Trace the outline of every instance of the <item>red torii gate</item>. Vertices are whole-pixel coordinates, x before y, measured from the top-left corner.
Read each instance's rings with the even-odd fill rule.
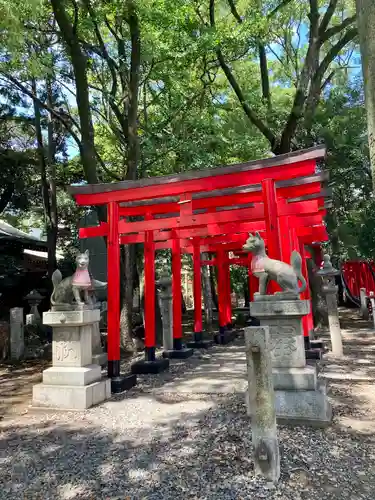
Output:
[[[269,257],[289,262],[291,251],[296,248],[302,255],[305,273],[307,277],[305,244],[328,239],[323,222],[325,212],[325,199],[330,193],[323,187],[327,178],[324,173],[316,174],[316,162],[325,156],[325,147],[317,147],[262,160],[198,171],[190,171],[182,174],[104,184],[73,186],[69,189],[78,205],[107,205],[107,222],[94,227],[80,229],[80,238],[107,236],[108,262],[108,376],[116,377],[120,376],[120,244],[144,243],[145,261],[145,361],[139,370],[155,372],[168,364],[167,359],[160,363],[155,359],[155,261],[155,249],[172,248],[173,337],[176,356],[180,350],[182,356],[181,252],[193,253],[194,275],[194,346],[204,346],[202,330],[201,277],[201,251],[215,252],[219,270],[220,330],[222,334],[228,319],[228,261],[224,254],[229,251],[241,251],[247,233],[253,231],[265,231]]]

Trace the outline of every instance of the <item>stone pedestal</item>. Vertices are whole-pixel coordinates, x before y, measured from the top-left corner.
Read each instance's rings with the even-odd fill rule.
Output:
[[[92,339],[93,329],[100,319],[100,310],[81,309],[83,310],[57,311],[50,311],[43,314],[43,323],[53,327],[52,361],[53,366],[43,372],[43,383],[33,386],[33,395],[32,406],[37,407],[72,410],[84,410],[109,398],[111,394],[111,386],[110,379],[102,378],[100,365],[92,363]]]
[[[292,424],[303,424],[321,426],[326,426],[331,420],[331,408],[327,400],[325,382],[318,381],[316,365],[306,366],[302,321],[302,317],[309,312],[310,303],[306,300],[295,299],[281,300],[277,294],[273,296],[261,296],[255,294],[255,300],[251,304],[251,313],[260,320],[261,326],[269,326],[270,332],[270,345],[273,368],[273,378],[275,393],[276,414],[279,423]],[[251,410],[247,395],[248,412],[251,417]]]

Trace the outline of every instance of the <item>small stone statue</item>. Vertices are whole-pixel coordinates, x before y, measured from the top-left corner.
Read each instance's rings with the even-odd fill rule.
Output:
[[[326,253],[323,257],[323,261],[321,264],[320,270],[317,271],[317,275],[323,277],[323,288],[328,286],[335,287],[335,277],[341,272],[334,268],[331,261],[331,257]]]
[[[169,275],[165,273],[164,273],[156,283],[155,283],[157,288],[163,293],[169,292],[172,285],[172,281]]]
[[[293,251],[291,255],[291,265],[285,263],[280,261],[269,258],[266,254],[265,249],[265,244],[258,231],[255,235],[249,234],[249,237],[243,247],[245,251],[253,253],[251,268],[252,272],[259,280],[259,295],[266,295],[267,285],[270,280],[276,281],[283,290],[284,293],[291,293],[297,295],[306,289],[306,281],[302,274],[302,260],[300,255],[297,251]],[[298,285],[298,279],[303,284],[300,288]]]
[[[96,289],[106,288],[107,283],[91,279],[88,269],[89,263],[89,250],[77,255],[76,260],[77,268],[73,276],[63,279],[60,271],[56,269],[52,276],[53,290],[51,297],[51,305],[54,310],[65,310],[74,306],[74,299],[77,306],[81,307],[85,305],[92,306],[93,302],[91,296]]]

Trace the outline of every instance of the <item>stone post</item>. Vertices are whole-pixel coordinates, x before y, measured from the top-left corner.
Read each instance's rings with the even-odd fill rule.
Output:
[[[172,280],[168,275],[164,275],[161,279],[156,282],[157,289],[159,290],[160,305],[162,318],[163,336],[163,356],[166,358],[181,359],[185,359],[193,355],[193,349],[187,348],[181,344],[180,344],[179,348],[174,348],[173,329],[173,307]]]
[[[300,300],[296,295],[283,292],[272,295],[266,295],[254,294],[254,300],[251,304],[251,314],[260,321],[260,326],[269,326],[270,334],[270,348],[273,367],[273,381],[275,392],[276,415],[278,423],[304,425],[325,426],[331,421],[332,413],[326,394],[326,381],[318,380],[317,365],[307,365],[305,356],[302,318],[309,313],[310,301],[306,300]],[[252,415],[251,403],[247,399],[248,409],[248,415]]]
[[[10,311],[10,356],[11,360],[17,360],[21,359],[24,353],[24,327],[23,312],[23,308],[12,308]]]
[[[322,268],[317,273],[317,275],[321,276],[323,280],[322,292],[325,297],[327,304],[328,317],[331,341],[332,349],[332,354],[338,357],[343,357],[343,351],[342,338],[338,312],[337,297],[338,288],[335,284],[334,277],[341,273],[332,266],[329,255],[324,255]],[[366,307],[366,311],[368,311],[367,306]]]
[[[274,389],[273,385],[272,366],[270,347],[269,327],[246,327],[245,332],[248,383],[248,390],[250,405],[252,409],[252,440],[254,448],[254,466],[256,474],[262,475],[273,482],[277,482],[280,475],[280,458],[277,432]]]
[[[366,320],[370,319],[369,318],[369,316],[367,304],[366,290],[365,288],[361,288],[360,291],[360,313],[362,318]]]
[[[159,295],[160,299],[162,320],[163,330],[163,347],[164,351],[168,351],[173,350],[173,321],[172,298],[172,283],[171,279],[164,279],[160,291]]]
[[[371,291],[370,294],[370,298],[372,309],[372,314],[374,326],[374,331],[375,329],[375,296],[373,291]]]
[[[81,310],[51,311],[43,313],[43,323],[53,327],[52,360],[52,367],[43,371],[43,383],[33,386],[33,406],[61,409],[78,410],[84,410],[109,398],[111,394],[111,381],[107,378],[102,378],[100,365],[92,363],[92,337],[93,325],[98,324],[101,312],[97,309],[79,309]]]

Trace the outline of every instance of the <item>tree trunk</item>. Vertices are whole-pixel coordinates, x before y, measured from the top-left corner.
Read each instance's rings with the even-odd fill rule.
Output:
[[[57,234],[56,191],[55,185],[53,180],[54,191],[53,206],[53,211],[50,196],[50,187],[47,175],[47,160],[45,152],[41,122],[41,115],[39,102],[35,99],[33,101],[34,106],[35,126],[40,173],[42,195],[45,226],[47,237],[48,259],[48,276],[51,277],[56,267],[56,248]],[[49,119],[48,128],[48,161],[54,164],[52,123]],[[37,87],[35,78],[31,83],[33,94],[37,95]]]
[[[247,277],[243,285],[244,299],[244,307],[247,308],[250,306],[250,295],[249,291],[250,287],[250,280],[248,274]]]
[[[48,262],[48,275],[50,278],[57,267],[56,254],[58,230],[57,196],[56,189],[56,144],[54,136],[54,123],[52,114],[48,112],[48,123],[47,127],[48,135],[48,163],[49,171],[48,175],[49,187],[50,211],[50,216],[48,220],[47,229]],[[54,109],[54,102],[51,81],[48,77],[46,84],[47,94],[47,103],[50,108]]]
[[[121,302],[122,306],[120,316],[121,348],[126,351],[132,352],[134,348],[132,338],[132,332],[133,294],[133,278],[134,266],[136,265],[135,250],[135,246],[127,245],[121,246]]]
[[[83,53],[77,33],[77,26],[74,27],[66,11],[66,2],[63,0],[50,0],[56,21],[60,29],[61,37],[67,48],[71,61],[75,78],[76,96],[81,132],[81,137],[80,154],[83,168],[87,182],[94,184],[98,182],[97,167],[97,160],[94,142],[94,130],[90,105],[88,80],[87,73],[88,63],[86,55]],[[103,212],[99,210],[100,219],[103,219]]]
[[[131,62],[129,86],[128,127],[128,165],[126,177],[127,180],[135,180],[137,177],[137,172],[139,161],[138,111],[138,101],[140,70],[140,31],[138,17],[133,0],[127,0],[126,4],[127,12],[127,21],[129,25],[131,40]],[[134,286],[133,271],[136,265],[136,257],[135,246],[126,245],[124,248],[124,266],[125,272],[122,276],[123,297],[121,315],[121,337],[127,345],[131,339],[132,327],[132,317]],[[158,325],[162,321],[158,319],[156,324]],[[156,309],[160,312],[158,303]]]
[[[258,47],[259,59],[261,79],[262,89],[262,95],[263,99],[266,103],[269,111],[271,109],[271,95],[270,90],[269,73],[268,69],[267,56],[265,46],[262,42],[259,42]]]
[[[206,327],[208,332],[212,332],[213,326],[213,304],[211,286],[209,271],[209,266],[202,266],[202,274],[203,278],[202,282],[205,314]],[[203,260],[209,260],[209,255],[205,252],[202,257]]]
[[[367,114],[368,136],[370,158],[373,186],[373,190],[375,193],[375,4],[373,0],[356,0],[357,12],[357,19],[360,43],[361,56],[365,91],[365,95]]]
[[[126,179],[134,181],[137,177],[137,172],[139,161],[139,147],[138,124],[138,101],[140,74],[140,66],[141,46],[139,20],[133,0],[127,0],[126,4],[128,11],[128,16],[127,20],[130,28],[131,46],[131,62],[130,69],[129,92],[128,123],[128,169]]]

